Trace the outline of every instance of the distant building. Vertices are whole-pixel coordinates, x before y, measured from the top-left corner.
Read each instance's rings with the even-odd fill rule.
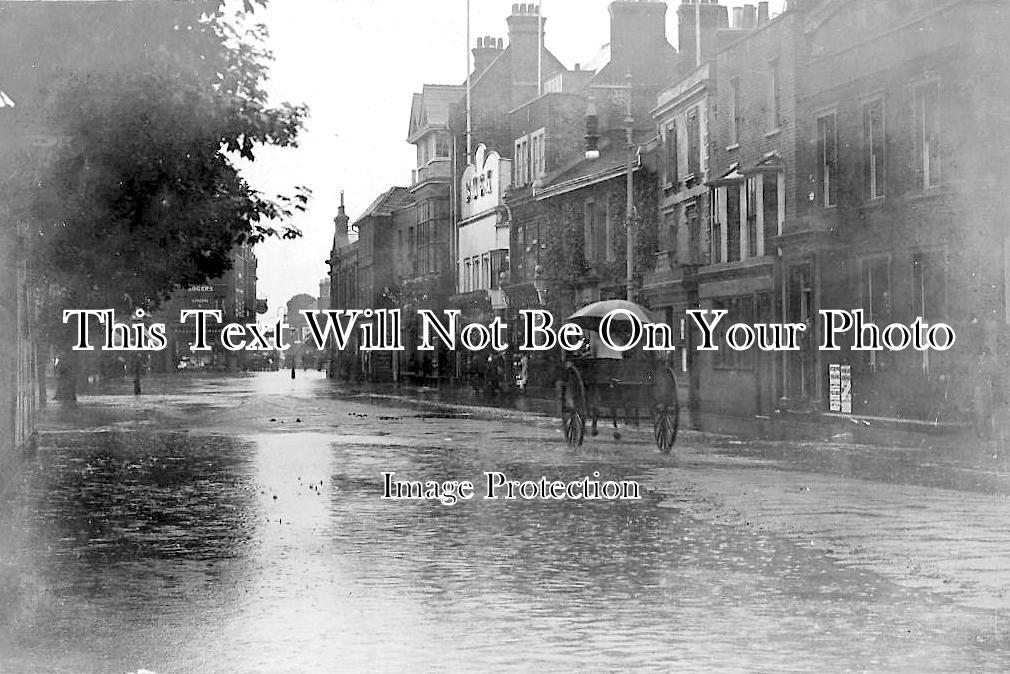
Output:
[[[288,327],[287,343],[290,348],[283,354],[285,361],[285,367],[296,368],[310,368],[314,369],[319,366],[325,357],[325,353],[317,348],[312,336],[308,320],[303,312],[314,312],[318,310],[318,299],[305,293],[293,296],[286,304],[285,321]]]
[[[320,280],[318,285],[319,293],[318,305],[320,310],[330,309],[330,279],[327,277]]]
[[[230,323],[256,323],[258,314],[265,313],[265,301],[256,299],[258,261],[251,245],[244,244],[235,248],[230,257],[232,268],[218,279],[212,279],[205,283],[176,291],[157,313],[155,319],[165,323],[168,343],[165,349],[154,354],[151,367],[165,371],[177,370],[182,362],[187,367],[206,367],[225,370],[241,370],[248,366],[250,354],[244,351],[234,352],[226,351],[220,341],[221,324]],[[180,319],[180,311],[196,309],[208,309],[221,311],[222,323],[208,321],[207,335],[211,351],[193,351],[192,346],[196,341],[195,323],[193,317],[183,323]]]

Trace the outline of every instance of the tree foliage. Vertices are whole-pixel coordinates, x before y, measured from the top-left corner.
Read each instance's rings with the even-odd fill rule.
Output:
[[[5,186],[18,196],[18,218],[31,223],[28,252],[36,282],[49,293],[49,321],[58,322],[63,308],[155,308],[174,290],[220,277],[230,266],[229,255],[237,244],[254,243],[269,237],[293,238],[300,235],[289,219],[307,204],[309,190],[295,187],[294,194],[269,197],[250,187],[239,171],[236,158],[253,161],[260,146],[294,146],[307,110],[301,106],[270,104],[264,86],[270,54],[264,49],[264,27],[243,28],[249,16],[228,16],[218,2],[201,6],[215,10],[201,16],[175,14],[166,38],[134,60],[128,53],[106,67],[84,71],[64,67],[41,106],[45,133],[58,141],[47,152],[22,158],[21,169]]]

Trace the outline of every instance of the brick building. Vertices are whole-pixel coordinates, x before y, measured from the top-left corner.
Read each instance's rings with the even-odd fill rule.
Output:
[[[708,64],[715,92],[709,108],[707,236],[694,236],[707,242],[707,251],[695,251],[698,307],[729,312],[721,327],[733,322],[768,323],[782,322],[783,315],[777,287],[777,251],[775,244],[785,222],[794,212],[796,202],[787,191],[796,181],[796,49],[803,44],[801,12],[791,10],[770,21],[764,2],[760,13],[752,6],[734,9],[734,21],[728,30],[718,30],[710,37],[716,39],[716,52]],[[780,393],[775,384],[776,365],[783,355],[752,349],[737,352],[725,346],[714,352],[693,352],[693,380],[698,386],[692,398],[701,411],[753,415],[767,414],[778,408]],[[808,367],[813,342],[804,341],[802,353],[789,356]],[[681,223],[690,242],[694,222],[685,217]],[[806,313],[797,322],[811,320]],[[702,43],[711,36],[702,33]]]
[[[218,278],[209,280],[204,284],[177,290],[158,311],[153,320],[166,323],[167,348],[151,354],[150,365],[153,370],[174,371],[184,359],[189,365],[233,371],[244,369],[250,365],[250,354],[244,351],[232,352],[224,349],[219,337],[222,324],[230,323],[252,323],[263,306],[256,298],[258,261],[251,245],[245,244],[235,247],[230,256],[231,268]],[[221,324],[208,320],[207,336],[211,346],[211,351],[195,352],[190,348],[197,338],[193,317],[183,323],[180,319],[180,311],[193,309],[219,310],[222,314]]]
[[[609,4],[611,40],[602,52],[598,70],[561,70],[548,80],[543,92],[509,113],[514,140],[513,185],[506,198],[511,214],[511,245],[512,273],[505,293],[511,314],[534,305],[549,308],[559,320],[589,301],[626,296],[627,209],[629,161],[627,125],[630,120],[632,133],[631,165],[638,234],[634,284],[637,288],[653,256],[638,253],[649,248],[655,235],[656,189],[654,165],[655,126],[650,114],[659,92],[675,80],[679,58],[665,36],[666,3],[620,1]],[[535,356],[546,361],[533,370],[542,378],[531,385],[551,386],[553,357],[545,353]],[[587,133],[592,135],[597,154],[587,154]]]
[[[550,82],[567,71],[563,65],[546,47],[546,18],[540,14],[539,6],[531,4],[514,4],[507,20],[508,42],[491,36],[478,40],[473,52],[473,69],[469,77],[470,96],[459,99],[453,109],[452,126],[456,141],[458,176],[462,175],[475,158],[466,156],[468,146],[474,154],[482,146],[486,156],[496,155],[511,174],[498,178],[504,188],[497,193],[495,209],[500,215],[495,246],[485,251],[489,257],[494,249],[497,262],[485,285],[487,290],[499,291],[503,278],[508,285],[511,262],[510,247],[513,223],[503,199],[516,180],[517,166],[513,158],[525,156],[524,170],[529,172],[530,142],[545,142],[543,137],[532,141],[527,137],[524,144],[517,140],[516,124],[520,110],[532,100],[538,99],[541,91],[551,91]],[[466,190],[461,188],[456,200],[456,245],[468,238],[466,218],[477,213],[463,214],[467,209]],[[485,300],[468,297],[458,306],[478,310],[487,315],[493,311],[489,292]],[[467,292],[466,260],[457,250],[457,278],[464,283],[456,285],[460,296]],[[467,138],[466,105],[471,107],[470,138]]]
[[[1007,320],[1006,227],[1003,221],[1010,199],[997,187],[996,167],[1010,145],[1006,106],[1010,77],[996,65],[1005,51],[1000,38],[1010,27],[1010,11],[1004,3],[980,1],[938,3],[921,0],[897,5],[863,1],[802,4],[807,54],[798,71],[801,88],[797,106],[798,168],[795,185],[796,219],[788,219],[781,239],[788,312],[862,308],[867,319],[884,326],[898,321],[907,325],[916,317],[952,324],[959,338],[951,351],[851,351],[847,337],[842,352],[816,352],[808,385],[820,409],[839,411],[830,394],[832,365],[852,368],[852,413],[942,422],[970,419],[977,405],[985,406],[989,381],[1005,378]],[[787,393],[794,394],[795,372],[786,368]]]
[[[717,3],[683,3],[678,11],[683,78],[659,95],[653,113],[659,138],[658,203],[656,257],[653,269],[644,279],[641,298],[658,318],[671,325],[679,352],[674,360],[682,395],[693,411],[697,410],[700,376],[693,333],[685,311],[699,307],[698,271],[712,263],[711,212],[709,178],[711,125],[716,108],[717,86],[715,79],[716,65],[710,60],[716,49],[718,35],[728,27],[728,9]]]
[[[327,262],[330,270],[329,277],[328,303],[320,307],[326,309],[355,309],[364,308],[360,289],[359,274],[359,245],[357,240],[351,241],[351,231],[350,220],[346,213],[343,191],[341,193],[338,213],[334,220],[334,238],[329,258]],[[356,352],[356,335],[353,341],[354,349],[349,348],[339,352],[334,344],[329,345],[329,365],[327,373],[329,378],[352,379],[361,371]]]
[[[416,250],[411,244],[417,223],[414,197],[408,187],[393,187],[376,198],[354,223],[350,224],[343,207],[335,220],[336,234],[331,259],[331,309],[357,309],[404,308],[413,301],[402,293],[404,279],[414,278],[414,257]],[[404,355],[385,352],[367,354],[358,351],[358,336],[356,331],[345,351],[334,355],[331,376],[342,378],[363,378],[373,381],[399,381],[408,362]],[[357,240],[349,242],[351,229],[357,232]]]
[[[611,43],[591,66],[566,69],[545,49],[537,54],[544,24],[535,6],[515,5],[509,20],[509,43],[487,36],[473,49],[471,147],[511,162],[511,183],[493,210],[495,236],[472,250],[465,232],[487,213],[463,212],[462,201],[477,172],[466,152],[465,96],[449,88],[427,87],[415,98],[409,139],[420,147],[413,185],[399,196],[449,196],[455,306],[478,290],[488,316],[495,297],[510,319],[520,309],[544,305],[560,315],[594,299],[624,296],[627,154],[624,127],[631,79],[636,224],[634,295],[673,327],[679,338],[679,365],[691,409],[706,414],[840,413],[952,423],[992,408],[1007,349],[1008,245],[999,221],[1008,197],[996,187],[995,166],[1009,144],[1004,101],[1010,85],[998,66],[1008,9],[991,0],[961,0],[940,5],[922,0],[895,5],[864,0],[793,0],[774,18],[764,2],[730,10],[716,2],[685,0],[678,9],[679,56],[665,39],[665,3],[616,1],[610,5]],[[910,322],[916,316],[953,325],[959,345],[948,353],[853,351],[845,338],[839,352],[821,351],[820,309],[859,309],[873,322]],[[697,336],[681,318],[693,308],[728,311],[727,323],[803,323],[808,329],[795,351],[696,351]],[[414,270],[418,218],[394,214],[417,203],[385,204],[392,240],[367,244],[386,247],[397,267]],[[598,156],[587,158],[587,121],[592,118]],[[839,371],[851,382],[851,397],[840,401]],[[421,148],[426,132],[435,138],[426,163]],[[437,139],[448,132],[449,167]],[[437,181],[447,168],[460,190]],[[498,236],[508,231],[507,258]]]
[[[471,134],[469,148],[471,153],[481,144],[505,158],[512,158],[515,135],[512,131],[509,118],[510,111],[536,97],[543,82],[556,73],[564,70],[564,66],[545,46],[546,17],[540,15],[538,5],[525,4],[512,4],[512,13],[506,18],[508,32],[507,41],[491,36],[479,39],[473,51],[472,71],[469,77],[471,118],[470,123]],[[457,176],[470,160],[467,156],[466,91],[462,90],[452,109],[451,129],[455,138]]]

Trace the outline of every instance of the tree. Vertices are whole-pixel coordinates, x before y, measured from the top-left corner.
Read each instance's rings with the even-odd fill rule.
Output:
[[[298,105],[269,106],[264,86],[270,54],[263,48],[264,27],[243,28],[253,8],[249,1],[239,17],[226,15],[219,2],[203,3],[160,3],[169,10],[155,15],[154,35],[143,36],[143,48],[131,54],[128,49],[82,71],[67,63],[57,71],[45,100],[39,102],[45,135],[60,140],[46,155],[25,154],[5,186],[16,207],[15,217],[32,223],[27,248],[34,281],[47,295],[42,311],[43,330],[54,344],[67,348],[68,331],[62,322],[63,309],[154,309],[176,289],[206,282],[228,271],[231,250],[243,242],[255,243],[267,237],[295,238],[301,233],[290,225],[290,217],[308,203],[308,189],[296,188],[292,196],[267,197],[250,187],[236,167],[236,156],[252,162],[259,146],[294,146],[307,109]],[[74,397],[74,379],[70,377],[65,397]]]

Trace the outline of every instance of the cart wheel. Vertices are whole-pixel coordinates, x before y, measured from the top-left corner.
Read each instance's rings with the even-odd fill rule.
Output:
[[[571,447],[581,447],[584,438],[586,413],[585,398],[585,389],[581,377],[575,369],[571,368],[568,372],[562,387],[561,396],[561,415],[563,431],[566,443]]]
[[[664,405],[663,407],[657,407],[654,424],[654,435],[657,446],[661,453],[666,454],[670,453],[675,442],[678,431],[679,423],[679,419],[677,413]]]
[[[679,428],[679,405],[675,375],[668,367],[656,373],[654,384],[654,437],[659,451],[664,454],[669,454],[675,442]]]

